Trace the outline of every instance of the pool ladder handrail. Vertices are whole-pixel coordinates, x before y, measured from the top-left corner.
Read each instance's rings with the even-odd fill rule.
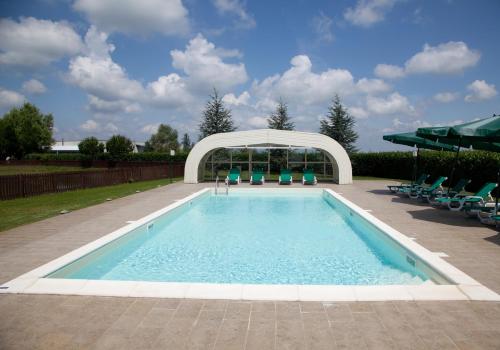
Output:
[[[219,194],[218,193],[219,182],[219,178],[220,177],[216,176],[215,185],[215,195]]]
[[[218,195],[219,182],[219,178],[217,175],[215,183],[215,191],[214,189],[215,195]],[[225,181],[225,189],[226,195],[228,195],[230,184],[227,178]]]

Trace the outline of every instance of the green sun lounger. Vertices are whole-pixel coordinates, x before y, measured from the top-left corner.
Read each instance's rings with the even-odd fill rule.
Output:
[[[421,174],[419,178],[412,184],[406,183],[402,183],[399,185],[389,185],[387,186],[391,192],[396,193],[398,192],[407,193],[406,189],[410,189],[415,186],[422,186],[425,182],[426,180],[429,176],[429,174]]]
[[[287,184],[289,185],[293,183],[292,171],[289,169],[282,169],[280,172],[279,180],[279,184]]]
[[[265,180],[264,175],[264,171],[261,169],[254,169],[252,172],[252,174],[250,180],[250,184],[254,185],[257,184],[261,185],[264,184]]]
[[[428,198],[429,203],[433,204],[438,206],[447,205],[447,204],[451,198],[461,195],[461,193],[465,188],[471,181],[470,179],[462,178],[451,188],[449,192],[443,192],[435,197],[433,198]]]
[[[443,191],[442,185],[447,179],[448,178],[444,176],[440,176],[437,180],[435,180],[433,184],[427,187],[420,186],[414,187],[412,188],[410,192],[408,192],[409,197],[413,199],[419,198],[426,199],[437,194],[438,193]]]
[[[231,168],[226,178],[226,181],[230,184],[240,184],[241,182],[240,172],[239,168]]]
[[[314,171],[311,169],[305,169],[304,168],[302,181],[303,185],[316,185],[317,183],[317,179],[315,175],[314,176]]]
[[[454,197],[449,199],[447,203],[450,210],[455,211],[459,211],[465,209],[470,210],[476,208],[484,207],[487,201],[491,201],[491,192],[499,185],[496,183],[487,183],[477,192],[471,196],[460,196],[458,195]]]

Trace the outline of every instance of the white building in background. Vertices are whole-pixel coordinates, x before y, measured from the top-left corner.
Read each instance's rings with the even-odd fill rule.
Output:
[[[67,141],[63,139],[55,142],[50,148],[50,152],[57,153],[75,153],[79,152],[78,144],[82,141],[81,140],[77,141]],[[134,146],[133,153],[143,152],[145,144],[144,142],[133,142]],[[106,140],[99,140],[100,143],[105,145]]]

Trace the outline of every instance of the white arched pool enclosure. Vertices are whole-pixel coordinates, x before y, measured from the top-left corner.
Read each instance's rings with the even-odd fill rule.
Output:
[[[205,165],[210,156],[216,151],[222,149],[249,149],[249,164],[250,170],[252,166],[251,149],[295,149],[299,148],[306,149],[315,149],[323,152],[325,159],[330,162],[333,170],[332,176],[332,180],[339,184],[348,184],[352,183],[352,169],[350,160],[344,148],[337,142],[331,138],[321,134],[313,133],[267,129],[258,130],[241,131],[215,134],[207,137],[198,142],[190,152],[185,164],[184,183],[197,183],[203,180]],[[307,155],[305,164],[307,167]]]

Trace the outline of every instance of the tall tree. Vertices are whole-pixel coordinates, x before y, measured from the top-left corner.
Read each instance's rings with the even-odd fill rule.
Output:
[[[181,144],[182,146],[183,151],[190,151],[193,146],[193,145],[188,134],[186,132],[183,136]]]
[[[320,125],[320,133],[321,133],[330,137],[337,141],[349,153],[353,153],[357,151],[355,143],[358,138],[358,134],[354,131],[355,121],[353,117],[349,115],[347,109],[342,106],[339,96],[335,95],[332,105],[329,107],[326,119],[321,120]]]
[[[171,150],[175,150],[179,149],[178,134],[177,130],[168,125],[164,124],[160,124],[156,133],[152,135],[145,145],[145,151],[164,152],[168,152]]]
[[[203,114],[202,121],[199,126],[200,135],[200,139],[204,138],[210,135],[218,133],[229,132],[236,130],[231,114],[230,110],[225,108],[223,102],[216,89],[214,89],[213,95],[210,96],[210,99],[207,103]]]
[[[96,159],[97,155],[104,152],[104,144],[100,143],[98,139],[95,137],[88,137],[84,139],[78,144],[79,151],[80,153],[88,156],[92,159]]]
[[[288,115],[288,106],[283,102],[281,97],[276,108],[276,109],[267,120],[268,124],[268,128],[272,129],[285,130],[294,130],[295,126],[294,124],[290,119]]]
[[[20,158],[29,153],[46,151],[52,145],[54,141],[52,137],[53,125],[53,118],[52,114],[42,114],[38,108],[34,105],[29,103],[25,103],[21,108],[13,108],[1,118],[0,127],[0,153],[2,157],[15,155],[13,156]]]
[[[106,143],[106,148],[107,152],[111,155],[112,159],[116,160],[123,159],[125,155],[131,153],[134,149],[134,145],[131,140],[124,136],[120,135],[113,135]]]

